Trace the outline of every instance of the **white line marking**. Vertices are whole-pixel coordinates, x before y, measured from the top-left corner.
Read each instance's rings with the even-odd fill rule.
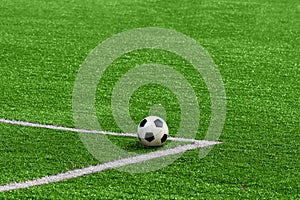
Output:
[[[52,183],[70,179],[80,177],[86,175],[100,172],[108,169],[112,169],[125,166],[132,164],[139,163],[161,157],[183,153],[189,150],[191,150],[219,144],[219,142],[209,141],[199,141],[194,144],[188,144],[183,146],[179,146],[171,149],[164,150],[160,150],[153,152],[132,157],[124,158],[117,160],[92,166],[87,167],[85,168],[77,169],[54,175],[48,176],[33,180],[28,180],[23,182],[13,183],[8,183],[10,184],[0,186],[0,192],[8,191],[27,188],[40,185]]]
[[[43,128],[55,130],[69,131],[72,132],[83,133],[100,134],[105,135],[122,136],[133,137],[137,137],[137,134],[133,133],[120,133],[104,131],[94,130],[89,130],[72,128],[60,126],[51,125],[47,125],[29,122],[21,121],[10,120],[6,119],[0,118],[0,123],[10,124],[23,126],[30,127]],[[168,136],[168,140],[173,141],[184,142],[188,142],[197,143],[202,140],[189,139],[187,138],[169,137]]]

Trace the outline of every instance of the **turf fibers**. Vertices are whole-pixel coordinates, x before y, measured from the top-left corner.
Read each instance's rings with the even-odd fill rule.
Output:
[[[300,37],[300,5],[298,1],[260,0],[251,1],[223,0],[202,1],[190,0],[175,1],[167,0],[127,0],[47,1],[3,0],[0,5],[0,118],[74,127],[72,108],[72,95],[74,83],[79,67],[91,50],[101,42],[117,33],[139,27],[162,27],[176,30],[193,38],[209,52],[219,69],[225,85],[227,100],[227,117],[220,141],[225,143],[217,146],[203,159],[198,158],[198,150],[187,152],[172,164],[158,171],[140,174],[134,174],[111,170],[79,178],[22,190],[0,193],[0,199],[46,198],[51,199],[190,199],[299,199],[300,162],[299,157],[300,130],[299,126],[300,116],[300,59],[299,55]],[[77,134],[66,132],[0,124],[0,184],[36,178],[91,165],[97,164],[97,160],[86,150]],[[128,70],[139,64],[153,62],[168,65],[180,72],[192,84],[198,98],[201,115],[197,139],[203,138],[208,127],[210,118],[210,97],[204,82],[197,76],[189,63],[169,52],[148,50],[141,50],[128,53],[117,59],[108,69],[98,85],[96,101],[97,114],[103,128],[110,131],[120,131],[111,114],[110,99],[114,84]],[[175,133],[179,126],[180,110],[176,99],[169,90],[158,85],[148,85],[138,89],[133,95],[129,107],[132,118],[137,122],[147,114],[151,105],[161,103],[166,109],[170,133]],[[127,150],[139,153],[144,153],[152,150],[142,148],[132,137],[127,139],[111,137],[112,142]]]

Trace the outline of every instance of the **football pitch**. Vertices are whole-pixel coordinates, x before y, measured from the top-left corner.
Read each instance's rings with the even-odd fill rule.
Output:
[[[3,0],[0,4],[0,178],[0,199],[222,199],[300,199],[300,48],[300,3],[295,0],[256,0],[252,1],[224,0],[185,0],[181,1],[137,0],[131,1],[127,0],[47,1]],[[93,108],[81,106],[88,101],[91,78],[100,74],[99,70],[79,78],[82,67],[86,65],[93,49],[119,34],[126,33],[132,30],[167,30],[169,38],[161,33],[162,41],[152,40],[158,45],[168,41],[178,43],[183,55],[194,55],[187,41],[171,39],[178,33],[192,39],[197,45],[202,46],[215,64],[217,73],[221,77],[224,96],[211,93],[221,91],[205,75],[207,65],[201,65],[203,74],[199,74],[192,62],[166,49],[144,48],[127,51],[113,60],[99,78],[92,97]],[[137,139],[134,132],[141,119],[152,114],[160,115],[168,124],[170,136],[164,147],[146,148]],[[111,46],[98,57],[108,58],[118,51],[118,46]],[[112,107],[124,103],[123,99],[134,84],[138,85],[128,99],[128,106]],[[146,39],[154,34],[136,36],[137,44],[147,43]],[[134,80],[145,81],[150,77],[154,80],[139,86]],[[195,98],[191,97],[185,87],[185,83],[189,84]],[[76,91],[77,86],[86,91],[78,98]],[[121,149],[123,153],[115,153],[114,148],[104,146],[108,144]],[[197,123],[194,138],[189,131],[178,134],[182,130],[193,130]],[[180,74],[184,79],[169,79],[170,74],[176,76]],[[144,66],[145,71],[136,75],[134,70],[144,69],[138,66]],[[131,43],[124,39],[123,49],[129,47]],[[210,138],[207,134],[213,130],[221,130],[219,134],[215,131]],[[101,130],[90,121],[95,118]],[[78,83],[78,80],[87,80],[86,85]],[[121,81],[126,87],[117,90]],[[164,71],[149,65],[154,63]],[[224,117],[224,123],[215,121]],[[214,129],[213,123],[218,124],[219,129]],[[225,109],[216,102],[224,103]],[[132,74],[132,79],[123,78]],[[6,192],[7,186],[13,186]],[[183,107],[182,102],[189,102]],[[171,72],[163,67],[168,66]],[[84,116],[80,122],[79,116]],[[199,123],[194,122],[199,118]]]

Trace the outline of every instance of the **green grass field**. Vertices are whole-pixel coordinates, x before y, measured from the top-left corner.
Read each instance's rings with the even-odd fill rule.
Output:
[[[241,1],[235,0],[185,0],[181,1],[137,0],[62,1],[56,0],[49,1],[1,0],[0,8],[0,118],[73,127],[72,94],[77,73],[82,63],[93,48],[103,41],[115,34],[135,28],[146,27],[161,27],[175,30],[193,38],[209,52],[221,73],[226,91],[227,103],[227,113],[226,120],[220,140],[224,143],[216,146],[204,159],[198,159],[199,150],[188,151],[172,164],[154,172],[137,174],[118,171],[114,169],[78,178],[40,186],[0,193],[0,199],[22,199],[26,198],[39,199],[186,199],[300,199],[300,125],[300,3],[295,0],[284,1],[272,0]],[[15,181],[25,181],[100,163],[88,151],[81,141],[77,133],[11,125],[0,123],[0,186]],[[96,105],[98,118],[104,130],[120,132],[111,112],[110,101],[114,85],[125,72],[139,64],[154,62],[168,65],[180,72],[192,85],[199,100],[200,114],[200,125],[196,139],[203,139],[208,128],[210,120],[210,96],[205,84],[195,73],[191,65],[180,57],[168,52],[148,49],[129,53],[119,58],[108,68],[100,82],[97,90]],[[169,90],[157,85],[148,85],[136,91],[132,97],[129,108],[132,118],[136,123],[148,114],[151,105],[160,103],[166,108],[168,125],[172,136],[179,129],[180,111],[177,99]],[[126,150],[141,153],[153,151],[153,149],[146,149],[133,138],[110,137],[111,141]]]

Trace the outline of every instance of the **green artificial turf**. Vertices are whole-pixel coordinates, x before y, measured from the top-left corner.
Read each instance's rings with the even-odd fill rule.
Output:
[[[297,0],[283,1],[276,0],[234,1],[225,0],[199,1],[186,0],[180,1],[137,0],[133,1],[118,0],[98,1],[39,1],[1,1],[0,9],[0,118],[74,127],[72,108],[72,98],[73,88],[79,67],[91,50],[101,42],[117,33],[139,27],[162,27],[176,30],[193,38],[208,51],[216,63],[224,81],[227,101],[227,117],[220,140],[224,144],[215,146],[211,152],[203,159],[198,158],[199,150],[186,152],[177,160],[166,167],[154,172],[135,174],[114,170],[105,171],[100,173],[56,183],[8,192],[0,193],[0,199],[48,198],[53,199],[118,199],[299,199],[300,163],[299,159],[300,147],[299,123],[300,119],[300,59],[299,55],[300,37],[300,4]],[[87,150],[76,133],[0,124],[0,184],[37,178],[87,166],[99,163]],[[200,126],[196,138],[203,139],[210,123],[210,97],[205,84],[188,62],[169,52],[150,50],[141,50],[128,53],[119,58],[108,68],[100,82],[97,90],[96,105],[97,115],[102,127],[109,131],[120,131],[112,116],[110,105],[110,99],[113,88],[118,79],[131,68],[143,63],[155,62],[167,65],[180,72],[192,85],[198,98],[201,116]],[[172,136],[179,129],[180,111],[177,99],[168,89],[158,85],[153,84],[142,87],[135,91],[130,102],[130,115],[136,123],[148,114],[152,104],[161,104],[166,108],[168,125]],[[145,149],[133,138],[109,137],[113,143],[128,151],[139,153],[150,152],[154,149]]]

